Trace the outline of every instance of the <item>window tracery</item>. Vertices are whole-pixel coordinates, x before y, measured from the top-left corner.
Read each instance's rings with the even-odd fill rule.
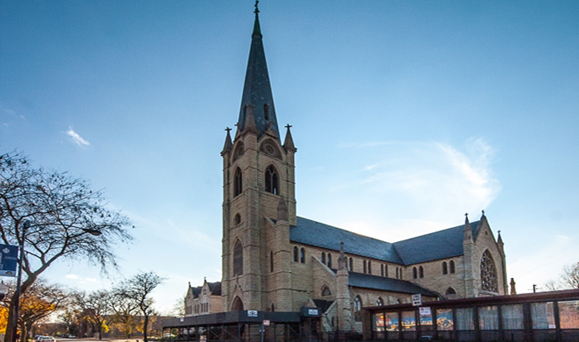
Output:
[[[491,255],[487,249],[482,255],[481,264],[481,282],[482,290],[487,291],[494,292],[498,292],[498,285],[496,268],[493,260]]]
[[[234,198],[242,193],[242,172],[240,168],[238,168],[240,167],[236,168],[234,178]]]
[[[271,193],[275,195],[279,195],[278,179],[278,175],[273,165],[269,165],[271,166],[268,166],[265,172],[265,191]]]
[[[241,241],[237,240],[234,245],[233,252],[233,276],[243,275],[243,251]]]

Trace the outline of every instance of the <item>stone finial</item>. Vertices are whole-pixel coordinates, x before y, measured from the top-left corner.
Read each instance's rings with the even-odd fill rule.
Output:
[[[344,241],[340,242],[340,254],[338,258],[338,270],[347,270],[347,259],[345,255],[344,248]]]
[[[510,285],[510,293],[511,295],[515,295],[517,294],[515,284],[516,286],[515,280],[514,282],[514,278],[511,278]]]
[[[280,221],[288,221],[288,209],[284,198],[283,195],[281,195],[279,200],[277,210],[277,220]]]
[[[464,232],[464,240],[472,240],[472,228],[469,221],[468,217],[468,213],[465,213],[465,217]]]

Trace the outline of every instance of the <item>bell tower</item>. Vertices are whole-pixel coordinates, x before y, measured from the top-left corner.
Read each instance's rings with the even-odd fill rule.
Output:
[[[282,145],[265,57],[259,20],[259,12],[256,1],[253,33],[239,116],[236,124],[237,128],[233,140],[228,127],[222,155],[223,159],[223,199],[222,288],[223,305],[226,311],[247,310],[285,310],[286,303],[279,302],[290,300],[282,290],[289,287],[291,281],[289,266],[291,256],[289,242],[289,227],[296,224],[296,211],[294,165],[295,148],[289,126]]]

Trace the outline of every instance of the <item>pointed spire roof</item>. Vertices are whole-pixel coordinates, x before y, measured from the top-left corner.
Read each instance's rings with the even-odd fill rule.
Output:
[[[231,136],[230,134],[231,128],[228,127],[226,128],[227,134],[223,149],[221,153],[222,156],[227,153],[231,152],[233,146]]]
[[[285,138],[284,144],[283,147],[287,150],[285,151],[290,151],[295,153],[297,150],[295,147],[291,133],[290,129],[292,126],[288,124],[288,125],[284,126],[287,128],[287,132]]]
[[[253,120],[258,133],[258,137],[261,137],[268,129],[272,129],[279,140],[279,132],[273,99],[266,61],[259,21],[259,16],[258,1],[256,1],[255,8],[255,20],[249,57],[238,123],[238,130],[243,131],[250,120],[247,114],[250,106],[253,106]]]

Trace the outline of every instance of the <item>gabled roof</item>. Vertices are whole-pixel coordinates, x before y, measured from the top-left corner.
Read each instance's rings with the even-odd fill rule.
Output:
[[[212,283],[208,283],[210,291],[211,291],[211,295],[221,296],[222,287],[222,283],[220,282],[214,282]]]
[[[191,287],[190,285],[190,290],[194,297],[195,298],[197,298],[201,292],[202,290],[202,286],[195,287]]]
[[[459,256],[464,254],[463,244],[464,236],[464,225],[454,227],[394,243],[394,247],[403,261],[405,265],[410,265],[430,261]],[[479,224],[480,221],[470,222],[473,232],[473,237],[478,236]]]
[[[359,273],[349,272],[349,286],[357,287],[361,288],[372,289],[402,293],[419,294],[436,297],[438,296],[437,294],[421,287],[408,281]]]
[[[340,248],[340,242],[344,241],[344,249],[346,253],[404,265],[409,265],[463,255],[464,224],[459,226],[439,231],[394,243],[389,243],[301,217],[297,217],[297,226],[290,226],[290,241],[332,250],[339,252]],[[480,221],[470,222],[473,232],[473,238],[478,235]]]
[[[297,217],[297,225],[290,227],[290,241],[324,248],[340,252],[340,242],[344,241],[344,252],[348,254],[353,254],[400,264],[404,263],[393,247],[391,243],[386,242],[358,234],[301,217]]]

